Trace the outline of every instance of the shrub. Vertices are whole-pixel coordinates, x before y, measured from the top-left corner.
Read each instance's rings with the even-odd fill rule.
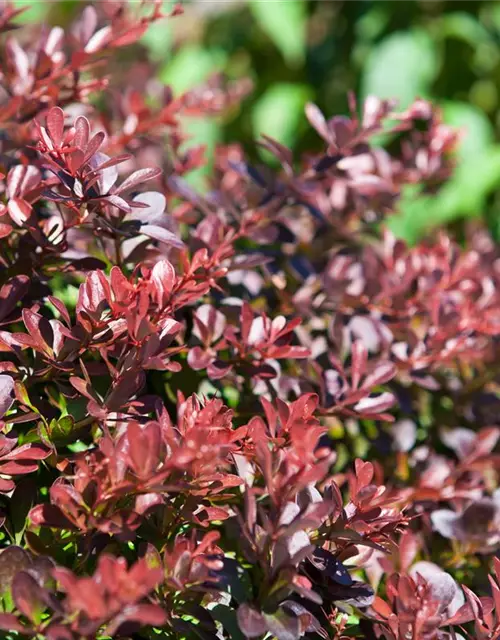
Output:
[[[207,161],[203,149],[190,147],[180,124],[188,117],[210,117],[238,104],[249,90],[248,84],[214,77],[206,86],[177,97],[150,78],[112,64],[111,53],[136,43],[152,22],[163,18],[159,1],[140,3],[108,2],[86,7],[72,29],[30,30],[11,36],[19,10],[7,3],[2,7],[1,138],[0,266],[0,388],[1,626],[7,637],[42,637],[51,640],[110,637],[157,638],[340,638],[497,639],[500,635],[500,563],[493,557],[500,545],[499,522],[497,394],[500,324],[499,251],[481,227],[467,228],[464,238],[445,233],[409,248],[384,229],[384,220],[396,214],[399,195],[413,185],[432,195],[450,177],[459,134],[443,124],[438,110],[422,99],[401,114],[392,102],[369,97],[360,109],[352,97],[350,116],[326,119],[313,104],[305,115],[318,134],[318,150],[301,159],[269,136],[259,141],[280,168],[250,166],[238,144],[218,148],[206,191],[191,189],[188,175]],[[376,145],[382,131],[391,137],[386,149]]]

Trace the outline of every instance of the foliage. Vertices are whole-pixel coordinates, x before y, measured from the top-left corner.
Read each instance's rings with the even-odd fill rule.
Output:
[[[306,103],[303,124],[315,132],[320,152],[299,154],[265,134],[258,143],[274,161],[255,167],[239,143],[217,146],[204,192],[190,187],[188,178],[207,163],[206,149],[189,143],[183,124],[187,118],[208,120],[235,108],[250,91],[250,83],[216,74],[206,84],[177,94],[156,81],[149,62],[127,68],[123,62],[151,26],[182,11],[174,6],[167,17],[160,1],[105,2],[85,7],[70,29],[32,27],[16,32],[19,9],[8,2],[2,6],[0,269],[0,627],[7,637],[66,639],[122,637],[153,638],[367,638],[441,640],[461,638],[497,639],[500,633],[500,565],[493,556],[500,546],[497,427],[500,314],[498,248],[483,227],[468,228],[463,242],[444,232],[411,248],[386,229],[408,194],[424,202],[451,187],[461,134],[443,122],[441,110],[422,98],[403,106],[370,94],[359,105],[351,94],[349,115],[326,118],[316,104]],[[387,150],[380,146],[381,135],[393,139]],[[300,61],[299,46],[287,55]]]

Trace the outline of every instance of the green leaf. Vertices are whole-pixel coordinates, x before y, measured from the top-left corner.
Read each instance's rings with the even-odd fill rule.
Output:
[[[303,62],[306,48],[307,9],[305,0],[289,0],[285,1],[261,0],[249,0],[249,5],[256,21],[281,52],[287,63],[298,66]]]
[[[202,145],[206,145],[206,157],[208,161],[206,165],[188,173],[185,177],[186,182],[196,190],[201,192],[205,191],[205,177],[210,173],[216,145],[221,141],[221,127],[217,119],[213,117],[209,118],[183,118],[182,123],[183,129],[189,137],[186,148]]]
[[[26,386],[20,381],[15,381],[15,395],[22,403],[33,411],[40,415],[40,413],[36,407],[31,403]]]
[[[456,128],[460,128],[464,130],[464,136],[459,146],[458,153],[461,158],[465,159],[471,155],[481,153],[494,142],[494,130],[487,116],[480,110],[468,103],[454,102],[445,103],[443,107],[444,122]]]
[[[43,21],[49,10],[50,6],[50,2],[33,2],[33,0],[14,0],[13,3],[16,8],[26,8],[26,10],[15,19],[15,23],[21,24],[38,23]]]
[[[245,637],[242,633],[239,627],[235,610],[227,606],[219,604],[210,609],[210,614],[216,621],[220,622],[228,633],[231,640],[245,640]]]
[[[240,393],[236,388],[227,386],[223,390],[223,396],[226,404],[231,408],[236,409],[238,405],[240,398]]]
[[[399,205],[399,213],[389,220],[389,228],[399,237],[412,244],[435,227],[449,223],[461,218],[481,215],[485,207],[487,197],[500,185],[500,145],[493,145],[479,153],[471,155],[463,160],[448,183],[437,194],[429,195],[417,195],[413,187],[404,191]]]
[[[281,640],[294,640],[300,637],[300,623],[298,618],[287,613],[280,607],[275,613],[271,614],[263,613],[264,618],[267,624],[269,630],[273,635]]]
[[[22,478],[16,485],[12,498],[9,502],[9,509],[10,521],[7,525],[9,529],[11,524],[15,544],[21,544],[24,532],[26,527],[28,514],[36,499],[37,487],[33,478]]]
[[[71,452],[75,453],[79,453],[85,451],[87,451],[90,447],[89,445],[80,440],[77,440],[76,442],[68,444],[67,447]]]
[[[50,436],[52,441],[64,441],[68,439],[71,435],[74,429],[75,422],[73,417],[69,415],[59,418],[59,420],[52,420],[50,427]]]
[[[52,445],[51,441],[49,428],[47,426],[44,422],[39,422],[37,425],[37,433],[40,440],[44,445],[50,448]]]
[[[163,61],[171,49],[172,39],[172,24],[169,18],[166,18],[153,23],[150,25],[140,41],[148,50],[150,59],[154,61]],[[173,2],[163,2],[162,9],[167,14],[172,8]]]
[[[223,69],[227,56],[223,50],[219,49],[210,50],[196,44],[191,44],[182,48],[171,61],[166,63],[159,71],[159,79],[164,83],[171,86],[176,93],[182,93],[192,88],[206,80],[208,76]]]
[[[258,101],[253,109],[252,116],[254,134],[258,139],[263,133],[268,135],[285,145],[292,146],[296,138],[296,131],[303,118],[303,113],[306,102],[310,99],[310,89],[305,85],[284,83],[272,85]]]
[[[373,94],[382,99],[399,98],[401,108],[405,108],[417,97],[424,97],[428,95],[432,83],[436,77],[439,70],[439,61],[436,48],[428,34],[419,30],[393,33],[373,49],[368,58],[362,74],[361,83],[363,98]]]
[[[493,39],[487,29],[474,16],[462,11],[446,13],[438,17],[432,26],[434,35],[441,38],[451,37],[462,40],[466,42],[476,50],[479,44],[488,43],[493,44]]]
[[[378,5],[374,5],[356,20],[354,27],[356,33],[358,45],[360,41],[371,41],[380,36],[390,21],[390,14],[384,6]]]
[[[78,286],[67,282],[62,273],[57,273],[51,280],[49,284],[54,296],[63,302],[70,312],[75,308],[78,300],[79,290]],[[59,313],[57,312],[55,317],[59,317]],[[55,310],[53,306],[50,307]]]

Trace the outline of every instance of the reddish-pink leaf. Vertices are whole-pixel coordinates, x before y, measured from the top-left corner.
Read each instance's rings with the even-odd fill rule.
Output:
[[[176,276],[174,268],[168,260],[161,260],[156,263],[153,268],[151,274],[151,281],[153,285],[155,298],[160,308],[164,308],[166,305],[169,299],[176,281]]]
[[[330,133],[325,119],[323,115],[319,109],[316,105],[312,103],[308,103],[305,108],[305,112],[306,116],[310,123],[316,130],[326,141],[330,141]]]
[[[75,136],[73,140],[73,144],[78,148],[85,151],[89,141],[90,133],[90,126],[89,122],[87,118],[83,116],[79,116],[76,120],[74,126],[75,132]],[[87,7],[88,9],[92,7]]]
[[[29,219],[31,215],[32,211],[32,206],[22,198],[15,197],[10,199],[7,206],[11,219],[19,226],[23,226]]]
[[[6,613],[0,613],[0,628],[10,633],[17,632],[22,634],[25,630],[25,628],[17,618],[15,615]]]
[[[56,147],[60,147],[63,139],[64,129],[64,113],[62,109],[58,107],[53,107],[49,112],[47,116],[47,129]]]
[[[10,225],[5,223],[0,223],[0,238],[8,237],[12,232],[14,228]]]
[[[83,163],[87,162],[98,150],[101,146],[105,139],[105,133],[101,131],[95,134],[91,139],[88,144],[86,149],[84,158]]]
[[[84,48],[84,51],[89,54],[95,53],[100,50],[104,48],[108,44],[112,34],[112,29],[109,25],[101,29],[92,35],[92,36],[88,41]]]
[[[128,427],[127,434],[129,445],[128,452],[133,467],[136,473],[141,477],[148,477],[158,464],[159,460],[161,437],[160,426],[155,422],[151,422],[142,428],[138,423],[131,422]]]

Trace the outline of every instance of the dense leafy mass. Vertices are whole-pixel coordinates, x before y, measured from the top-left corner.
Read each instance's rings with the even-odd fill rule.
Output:
[[[205,86],[179,96],[120,67],[109,78],[113,51],[134,44],[153,22],[164,18],[159,1],[139,3],[105,2],[86,7],[70,31],[39,29],[38,38],[15,31],[18,8],[2,5],[0,185],[0,588],[3,637],[84,638],[308,638],[465,639],[496,640],[500,634],[500,526],[498,394],[500,315],[499,250],[482,228],[470,228],[463,239],[443,233],[415,247],[406,246],[385,229],[404,188],[415,184],[428,198],[451,177],[460,133],[443,124],[439,111],[422,99],[401,112],[393,102],[370,97],[360,106],[351,98],[351,115],[327,118],[311,103],[304,115],[318,135],[320,151],[299,157],[269,136],[259,141],[281,168],[251,166],[239,144],[219,148],[206,192],[191,189],[188,174],[205,163],[204,149],[190,146],[181,126],[186,117],[210,118],[237,103],[250,90],[247,82],[232,84],[217,76]],[[386,149],[376,144],[382,131],[392,138]]]

